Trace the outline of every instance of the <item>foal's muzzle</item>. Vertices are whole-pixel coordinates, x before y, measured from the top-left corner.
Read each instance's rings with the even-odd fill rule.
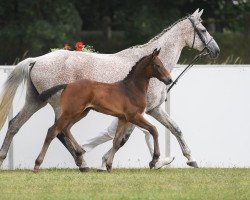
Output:
[[[168,85],[172,83],[174,81],[172,79],[166,78],[164,77],[162,80],[163,83],[164,81],[164,84]]]

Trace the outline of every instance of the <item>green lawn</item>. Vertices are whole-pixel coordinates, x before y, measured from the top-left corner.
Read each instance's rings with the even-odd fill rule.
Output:
[[[0,200],[23,199],[144,199],[174,199],[207,200],[223,199],[227,200],[250,199],[250,169],[197,169],[173,169],[168,169],[155,170],[143,169],[115,169],[110,173],[97,173],[94,169],[86,173],[82,173],[77,170],[65,169],[61,169],[41,170],[37,175],[32,172],[28,170],[0,171]]]

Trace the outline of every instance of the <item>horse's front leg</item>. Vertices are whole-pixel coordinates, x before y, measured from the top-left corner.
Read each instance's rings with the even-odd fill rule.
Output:
[[[188,159],[187,164],[188,165],[192,167],[198,167],[197,163],[193,158],[191,154],[191,152],[183,137],[183,135],[180,129],[164,110],[159,106],[149,111],[148,114],[155,118],[158,121],[171,131],[171,132],[176,138],[181,148],[183,155]]]

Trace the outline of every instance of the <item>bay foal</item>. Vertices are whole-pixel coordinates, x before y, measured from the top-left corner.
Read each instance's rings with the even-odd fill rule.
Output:
[[[160,155],[158,140],[158,133],[155,127],[146,120],[144,119],[143,114],[146,107],[146,97],[150,78],[154,77],[165,83],[167,85],[172,82],[172,78],[158,57],[160,50],[155,49],[153,53],[140,59],[132,68],[128,75],[121,81],[112,84],[102,83],[85,79],[79,80],[71,83],[56,86],[42,93],[39,97],[44,101],[45,101],[60,90],[64,89],[61,95],[60,103],[61,107],[61,115],[54,125],[48,129],[47,135],[41,151],[35,162],[34,172],[38,172],[40,166],[44,159],[47,150],[52,140],[61,132],[69,139],[76,151],[79,157],[84,153],[82,149],[70,132],[70,128],[78,121],[87,115],[88,111],[92,109],[102,113],[118,117],[119,121],[111,152],[106,165],[108,171],[110,172],[112,168],[112,163],[114,155],[123,144],[124,127],[126,127],[127,123],[132,123],[149,131],[152,135],[154,139],[154,152],[152,160],[149,165],[152,168],[158,160]]]

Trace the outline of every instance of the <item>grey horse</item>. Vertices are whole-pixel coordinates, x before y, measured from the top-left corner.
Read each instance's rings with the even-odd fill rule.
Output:
[[[182,50],[185,46],[202,51],[206,46],[211,58],[216,58],[219,54],[219,48],[216,42],[201,23],[201,17],[203,10],[197,9],[194,13],[179,20],[164,30],[145,44],[132,47],[113,54],[87,53],[63,50],[58,50],[36,58],[29,58],[19,63],[12,72],[5,83],[0,94],[0,130],[5,122],[18,86],[25,80],[27,83],[27,88],[25,104],[21,111],[11,120],[4,141],[0,150],[0,166],[6,157],[9,147],[14,136],[26,121],[37,111],[49,103],[53,108],[57,119],[60,115],[59,93],[51,98],[46,102],[41,101],[38,97],[40,93],[56,85],[67,83],[80,79],[91,79],[97,81],[109,83],[115,82],[124,78],[128,73],[137,60],[151,52],[156,48],[161,48],[161,52],[159,56],[165,66],[167,66],[169,71],[176,65]],[[166,98],[166,85],[155,79],[151,79],[149,86],[147,98],[147,107],[145,112],[153,117],[171,131],[179,143],[183,154],[187,159],[187,165],[197,167],[197,163],[193,158],[190,150],[184,139],[180,129],[169,116],[160,106]],[[86,166],[84,159],[78,157],[74,149],[66,139],[63,134],[59,134],[58,138],[70,152],[80,170],[85,170]],[[134,126],[130,123],[125,131],[126,131],[125,137],[127,138],[132,133]],[[109,152],[105,154],[104,159],[108,157]],[[192,24],[190,18],[192,18]]]

